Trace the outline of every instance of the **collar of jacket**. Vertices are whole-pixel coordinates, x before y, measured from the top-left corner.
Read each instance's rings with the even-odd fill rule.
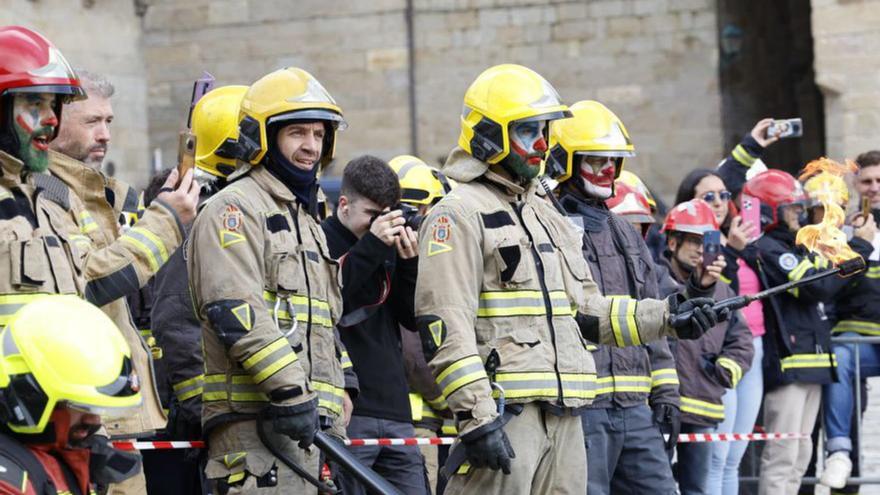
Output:
[[[0,185],[9,188],[19,187],[23,183],[22,176],[25,170],[23,162],[6,152],[0,151],[0,171],[2,171],[2,177],[0,177]]]
[[[796,245],[796,233],[787,228],[781,226],[776,228],[765,234],[767,236],[794,248]]]
[[[296,198],[287,186],[271,173],[264,166],[256,166],[250,169],[249,175],[260,187],[271,195],[275,199],[285,203],[291,203],[295,202]]]
[[[100,211],[108,206],[113,210],[115,219],[125,208],[125,202],[130,194],[136,194],[129,185],[112,177],[108,177],[101,171],[93,168],[80,161],[61,153],[51,150],[49,152],[50,162],[49,171],[68,185],[85,204],[86,208],[90,211]],[[108,197],[108,190],[112,191],[114,198],[112,202]],[[137,205],[131,210],[136,211]]]
[[[332,215],[324,221],[328,228],[343,241],[345,242],[347,248],[349,248],[360,240],[343,224],[341,222],[336,215]]]
[[[560,203],[567,212],[578,216],[583,219],[584,230],[591,232],[601,232],[609,228],[610,212],[604,202],[591,201],[578,195],[566,190],[562,194],[560,198]]]

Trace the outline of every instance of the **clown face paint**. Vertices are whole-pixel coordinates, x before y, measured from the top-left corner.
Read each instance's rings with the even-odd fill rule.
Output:
[[[33,172],[44,172],[48,167],[48,146],[58,124],[58,120],[54,111],[56,96],[52,94],[42,93],[25,93],[15,95],[13,102],[13,129],[19,142],[18,158],[23,161],[27,169]]]
[[[505,159],[506,163],[517,176],[523,179],[530,180],[538,175],[547,150],[547,144],[545,136],[546,121],[531,121],[518,123],[511,126],[509,131],[510,137],[510,153]]]
[[[609,199],[612,195],[616,169],[616,164],[619,158],[615,158],[587,155],[578,155],[580,175],[583,181],[583,185],[586,193],[592,197],[602,200]]]

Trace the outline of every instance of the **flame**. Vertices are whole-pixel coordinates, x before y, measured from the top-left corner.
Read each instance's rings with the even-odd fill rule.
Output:
[[[810,251],[829,261],[835,265],[860,256],[848,246],[846,234],[839,229],[845,222],[845,212],[840,205],[846,201],[847,188],[843,178],[848,172],[856,172],[857,166],[851,161],[847,161],[845,165],[824,157],[808,163],[799,177],[801,181],[811,177],[811,181],[815,183],[814,199],[820,200],[824,208],[824,216],[819,224],[805,226],[798,231],[796,237],[796,244],[804,246]]]

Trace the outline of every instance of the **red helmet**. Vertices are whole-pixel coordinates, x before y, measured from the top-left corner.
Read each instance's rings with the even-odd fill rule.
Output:
[[[619,180],[615,184],[614,196],[606,200],[607,207],[614,213],[624,217],[629,221],[633,223],[652,224],[655,220],[651,213],[651,208],[646,196],[633,187]]]
[[[746,182],[743,189],[743,193],[757,198],[761,201],[761,223],[762,231],[766,232],[771,230],[777,226],[781,217],[780,208],[786,206],[796,204],[804,204],[806,200],[801,184],[789,173],[773,169],[760,173]]]
[[[694,199],[677,205],[671,209],[666,218],[661,232],[682,232],[702,235],[708,231],[719,230],[719,226],[711,208],[706,202],[701,199]]]
[[[54,93],[66,95],[76,99],[85,98],[85,94],[76,75],[58,49],[44,37],[34,31],[18,26],[0,27],[0,95],[16,92],[39,93]]]

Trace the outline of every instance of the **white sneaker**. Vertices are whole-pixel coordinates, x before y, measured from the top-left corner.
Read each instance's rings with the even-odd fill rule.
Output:
[[[851,473],[852,469],[852,463],[849,456],[849,452],[845,451],[839,451],[834,453],[826,459],[823,473],[820,479],[820,484],[836,489],[843,488],[846,484],[847,480]]]

